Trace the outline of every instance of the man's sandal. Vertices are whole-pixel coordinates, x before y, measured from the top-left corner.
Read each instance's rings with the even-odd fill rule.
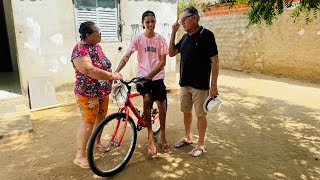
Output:
[[[197,157],[200,156],[204,151],[205,153],[205,148],[203,147],[198,146],[196,147],[188,154],[191,154],[189,155],[193,157]]]
[[[180,140],[173,146],[176,148],[181,148],[181,147],[189,145],[193,143],[192,141],[189,142],[185,139],[187,138],[184,138]]]

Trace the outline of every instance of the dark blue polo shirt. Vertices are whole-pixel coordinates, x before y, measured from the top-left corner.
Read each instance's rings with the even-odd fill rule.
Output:
[[[195,33],[190,36],[188,33],[184,34],[182,38],[176,46],[176,49],[178,49],[181,55],[180,70],[180,83],[179,81],[180,86],[190,86],[197,89],[205,90],[209,90],[210,85],[209,85],[211,70],[211,61],[210,57],[217,55],[218,51],[214,35],[211,31],[206,29],[201,26],[199,30]]]

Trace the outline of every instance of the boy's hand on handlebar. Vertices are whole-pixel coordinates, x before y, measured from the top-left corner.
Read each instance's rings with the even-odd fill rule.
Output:
[[[151,78],[147,76],[140,77],[140,80],[141,78],[140,83],[143,84],[147,82],[152,81],[152,78]]]

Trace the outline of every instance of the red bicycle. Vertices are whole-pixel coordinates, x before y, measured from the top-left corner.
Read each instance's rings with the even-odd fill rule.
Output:
[[[139,131],[146,127],[146,121],[142,115],[140,115],[140,111],[135,107],[130,99],[139,96],[140,92],[135,92],[131,93],[131,88],[130,84],[132,83],[136,84],[142,81],[150,81],[151,79],[136,77],[129,81],[124,81],[122,80],[117,82],[117,87],[113,88],[113,95],[115,100],[118,103],[124,102],[124,104],[117,113],[111,114],[101,121],[95,129],[90,137],[87,149],[87,157],[91,170],[96,174],[103,177],[112,176],[121,171],[129,161],[134,151],[137,138],[137,131]],[[151,114],[152,128],[154,135],[158,134],[160,130],[159,113],[158,109],[151,107]],[[100,152],[94,148],[94,144],[97,138],[100,137],[101,144],[107,145],[108,150],[105,152]],[[130,108],[137,119],[137,126],[129,114]],[[165,100],[165,104],[167,107],[167,100]]]

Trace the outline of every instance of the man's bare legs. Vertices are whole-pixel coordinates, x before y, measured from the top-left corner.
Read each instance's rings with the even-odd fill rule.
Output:
[[[202,116],[204,117],[198,117],[197,120],[197,125],[199,137],[198,142],[196,148],[195,148],[190,152],[191,156],[200,156],[203,151],[205,142],[204,144],[204,141],[206,132],[207,124],[207,120],[206,116]],[[192,143],[192,135],[191,131],[192,123],[192,113],[183,113],[184,117],[185,133],[185,135],[184,139],[180,140],[175,146],[177,148],[179,148]]]
[[[197,145],[199,147],[204,147],[204,141],[206,132],[207,124],[207,120],[206,116],[202,117],[198,117],[197,125],[199,136],[198,142]]]
[[[151,96],[150,94],[147,94],[143,95],[143,102],[144,118],[145,118],[148,131],[148,154],[152,155],[156,155],[157,153],[156,146],[155,146],[153,134],[151,120]]]
[[[192,113],[190,112],[186,113],[188,112],[183,112],[183,116],[185,129],[185,134],[184,138],[180,139],[174,146],[176,148],[180,148],[187,145],[192,144],[192,134],[191,130],[192,124]]]
[[[198,117],[197,120],[197,125],[199,136],[198,142],[196,147],[189,153],[191,156],[196,157],[200,156],[204,151],[205,150],[204,145],[205,133],[206,135],[207,121],[206,116],[202,116],[204,117]]]
[[[191,142],[192,140],[191,125],[192,127],[192,114],[191,112],[189,113],[184,112],[183,115],[184,119],[185,131],[185,138],[187,142]]]
[[[83,168],[89,168],[89,167],[86,156],[86,147],[87,143],[92,131],[94,124],[95,123],[90,123],[82,122],[78,131],[77,136],[77,151],[76,156],[74,162],[75,163]]]

